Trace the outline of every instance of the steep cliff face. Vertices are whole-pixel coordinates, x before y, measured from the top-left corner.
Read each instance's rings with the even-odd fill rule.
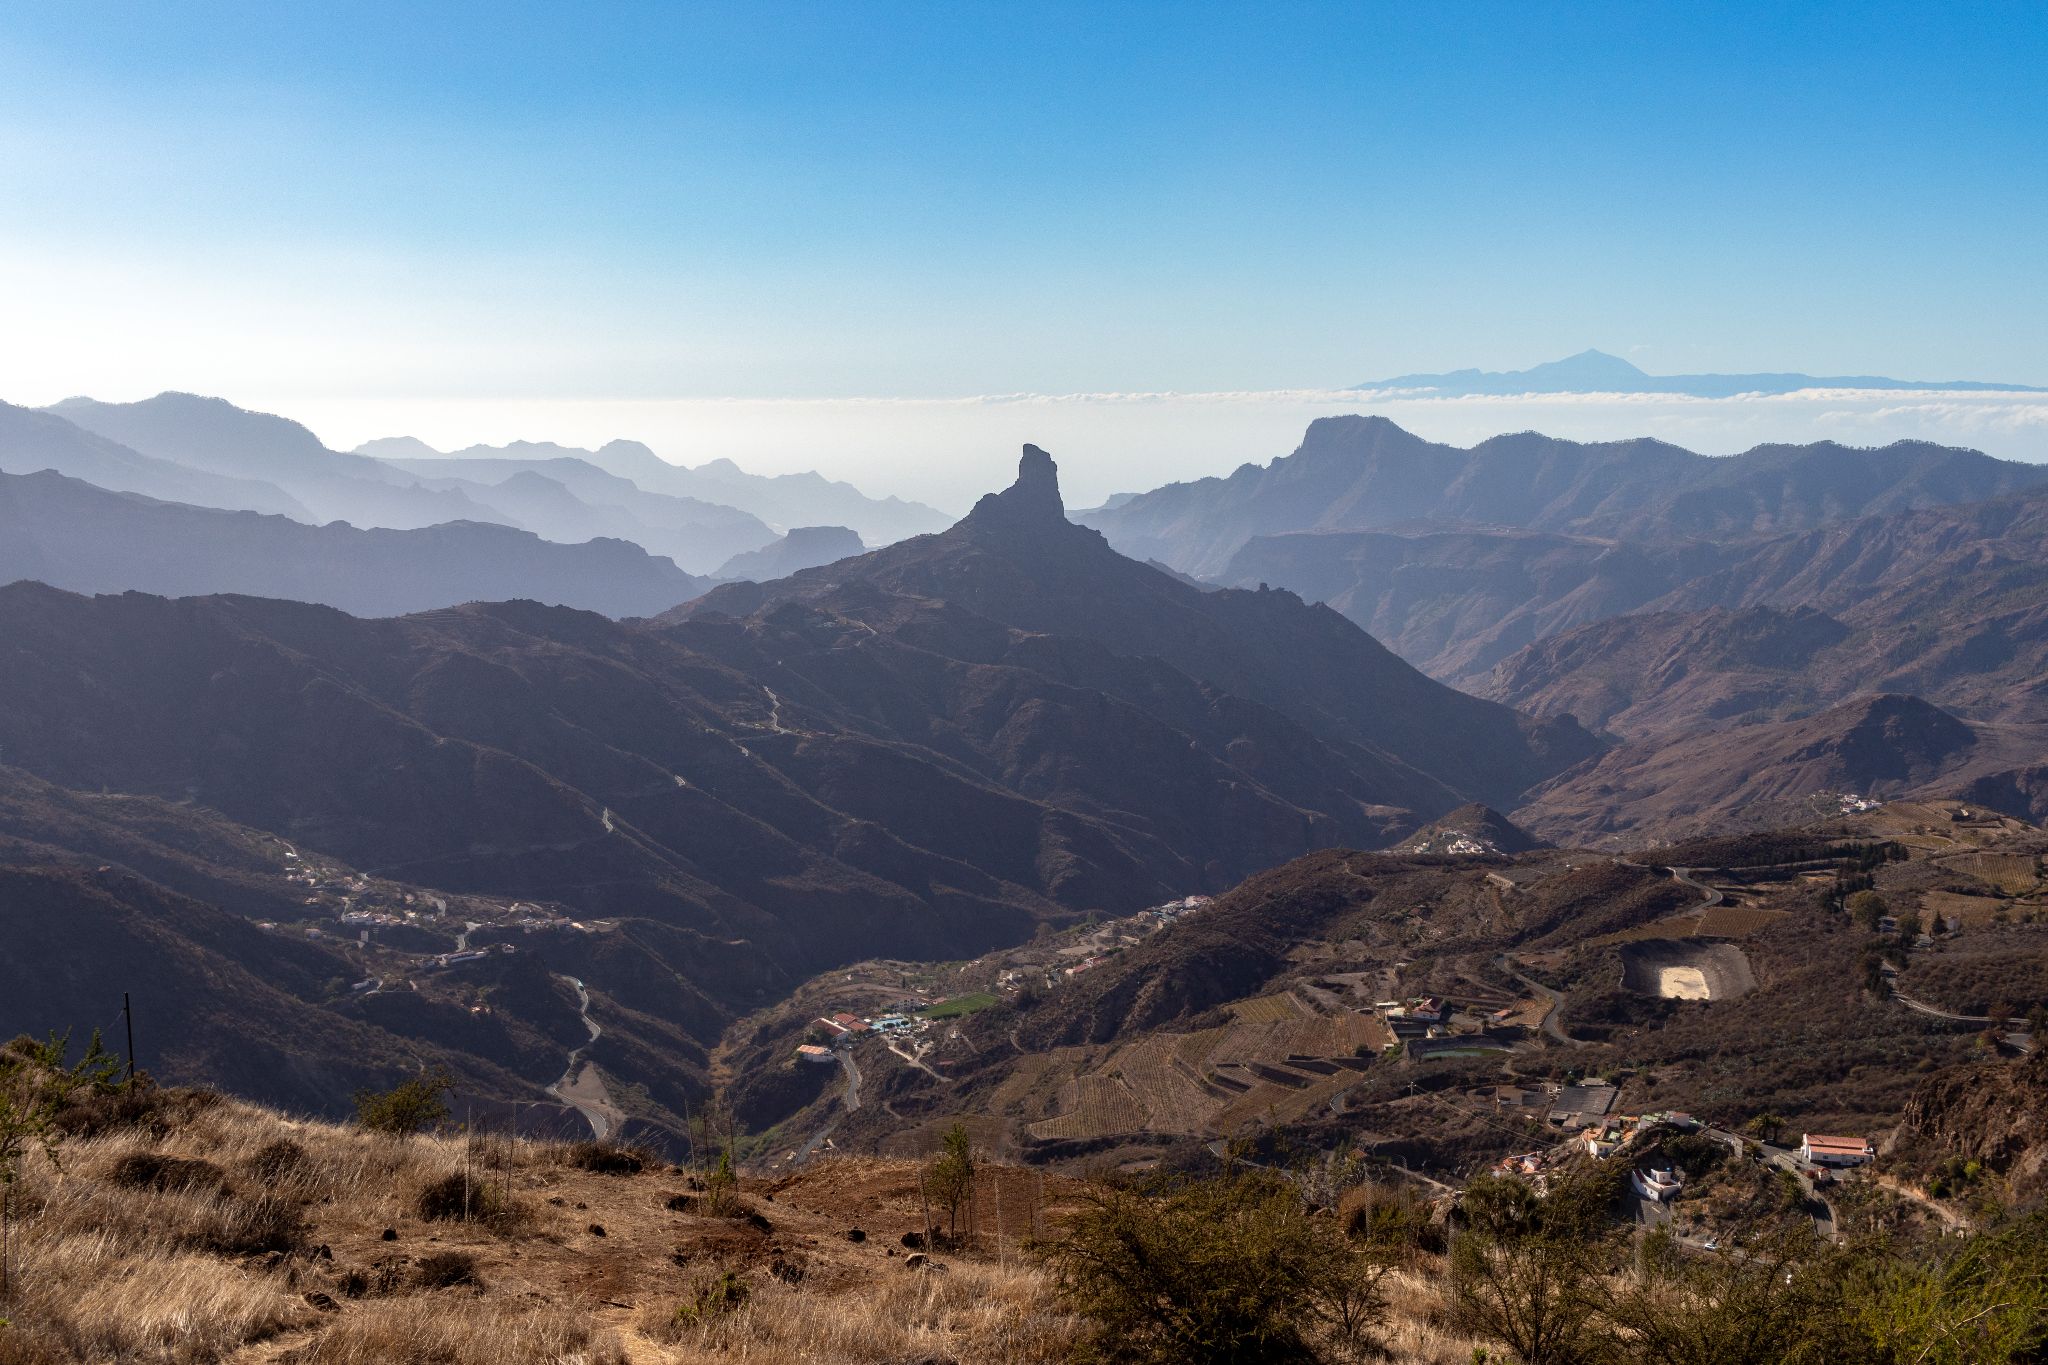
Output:
[[[2022,1062],[1987,1062],[1943,1072],[1929,1079],[1911,1099],[1886,1150],[1912,1164],[1931,1168],[1950,1158],[1977,1162],[2004,1182],[2007,1200],[2024,1203],[2048,1192],[2048,1052],[2037,1050]]]

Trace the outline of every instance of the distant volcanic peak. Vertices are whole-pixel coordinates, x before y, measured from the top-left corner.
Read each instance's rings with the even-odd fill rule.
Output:
[[[1023,447],[1017,480],[1003,492],[986,495],[980,499],[966,519],[967,523],[1026,527],[1065,523],[1065,511],[1058,483],[1057,466],[1049,454],[1035,445],[1027,444]]]

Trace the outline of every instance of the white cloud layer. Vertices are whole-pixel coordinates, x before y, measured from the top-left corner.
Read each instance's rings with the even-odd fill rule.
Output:
[[[2048,394],[1820,390],[1714,399],[1667,395],[1547,395],[1434,398],[1411,394],[1306,389],[1262,392],[1018,394],[939,398],[548,400],[338,400],[327,396],[227,395],[305,420],[332,444],[348,446],[377,435],[412,434],[443,448],[524,438],[589,446],[618,436],[643,440],[669,459],[692,465],[723,456],[763,473],[816,469],[877,494],[894,493],[958,511],[1010,478],[1021,443],[1041,444],[1058,458],[1070,506],[1090,506],[1113,493],[1227,472],[1245,462],[1262,463],[1293,450],[1310,420],[1347,412],[1379,413],[1431,439],[1467,445],[1504,432],[1534,430],[1586,441],[1653,436],[1708,454],[1728,454],[1765,443],[1828,440],[1867,447],[1909,438],[1977,448],[2004,458],[2048,461]]]

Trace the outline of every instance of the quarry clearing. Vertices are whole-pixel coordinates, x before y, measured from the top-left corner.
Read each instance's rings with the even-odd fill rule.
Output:
[[[1720,1001],[1740,997],[1756,989],[1756,982],[1746,955],[1736,944],[1665,939],[1644,939],[1622,944],[1619,949],[1623,964],[1623,988],[1640,993],[1671,999]]]

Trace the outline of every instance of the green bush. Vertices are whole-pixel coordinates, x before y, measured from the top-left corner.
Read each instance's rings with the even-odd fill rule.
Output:
[[[449,1114],[443,1097],[453,1088],[453,1078],[443,1069],[435,1068],[385,1091],[359,1090],[354,1095],[358,1123],[366,1129],[396,1137],[409,1137],[445,1119]]]
[[[1311,1215],[1292,1186],[1276,1176],[1255,1172],[1148,1189],[1110,1183],[1091,1188],[1061,1237],[1038,1246],[1063,1301],[1094,1326],[1086,1359],[1123,1365],[1289,1365],[1376,1358],[1380,1349],[1372,1334],[1385,1312],[1378,1284],[1387,1264],[1374,1249],[1345,1237],[1337,1218]]]

